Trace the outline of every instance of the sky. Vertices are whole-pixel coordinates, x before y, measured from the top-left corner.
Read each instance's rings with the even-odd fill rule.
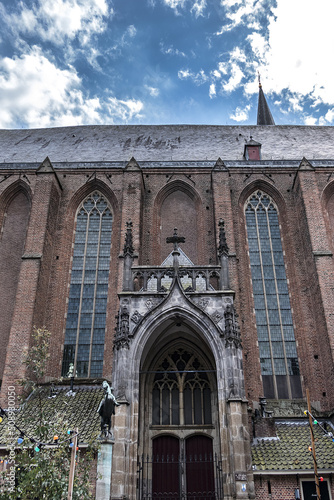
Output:
[[[334,39],[334,0],[197,0],[0,0],[0,128],[36,128],[96,124],[188,124],[243,125],[256,124],[258,92],[258,73],[276,125],[334,125],[334,76],[333,61]]]

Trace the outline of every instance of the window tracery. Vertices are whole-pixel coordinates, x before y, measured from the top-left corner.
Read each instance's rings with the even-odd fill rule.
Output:
[[[77,211],[74,248],[71,278],[66,326],[62,373],[63,377],[72,374],[79,377],[95,377],[102,376],[107,301],[110,257],[110,251],[113,217],[107,202],[99,192],[94,192],[85,199]]]
[[[301,396],[301,389],[298,360],[288,288],[284,262],[278,214],[278,210],[273,200],[266,194],[260,190],[251,195],[245,204],[245,211],[255,310],[260,356],[261,370],[265,396],[269,398],[292,398]]]
[[[168,354],[159,365],[154,378],[152,394],[152,425],[203,425],[212,423],[211,406],[211,391],[210,382],[207,374],[207,370],[196,354],[192,354],[182,348],[179,348]]]

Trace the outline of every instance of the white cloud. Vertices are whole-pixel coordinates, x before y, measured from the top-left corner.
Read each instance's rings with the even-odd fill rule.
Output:
[[[333,122],[334,118],[334,108],[333,108],[329,110],[328,111],[325,116],[326,120],[331,123]]]
[[[152,97],[157,97],[159,94],[160,93],[158,88],[149,86],[147,85],[145,85],[145,87],[149,93]]]
[[[224,62],[219,62],[218,65],[218,69],[221,73],[226,74],[227,74],[228,70],[228,63]]]
[[[254,54],[258,60],[262,60],[265,56],[267,51],[271,49],[270,48],[268,41],[259,33],[255,32],[249,35],[248,34],[247,40],[250,42],[251,48]]]
[[[135,100],[120,100],[115,97],[110,98],[106,101],[101,101],[98,97],[90,98],[85,95],[82,89],[82,83],[74,68],[70,66],[66,69],[59,69],[54,62],[47,59],[38,47],[34,46],[29,53],[23,54],[19,57],[0,59],[0,128],[9,128],[20,125],[27,127],[44,127],[103,123],[106,119],[112,123],[116,120],[126,121],[139,115],[143,108],[143,103]]]
[[[195,17],[197,18],[200,16],[204,16],[204,12],[206,8],[207,4],[206,5],[206,0],[196,0],[194,4],[192,8],[191,7],[191,12],[194,13]]]
[[[245,75],[244,74],[240,68],[236,63],[232,63],[230,68],[230,72],[229,72],[231,75],[228,81],[223,83],[222,87],[224,91],[229,92],[231,92],[237,88],[240,84]]]
[[[243,3],[243,0],[221,0],[221,5],[227,7],[233,7],[239,4]]]
[[[180,9],[184,8],[186,0],[163,0],[164,4],[174,10],[175,14],[179,15],[180,14],[179,9],[182,8]]]
[[[209,92],[209,97],[212,98],[216,97],[216,87],[214,83],[212,83],[211,85],[210,83]]]
[[[312,116],[306,116],[304,119],[304,124],[307,125],[312,126],[316,125],[317,121],[317,118]]]
[[[124,100],[120,100],[114,97],[109,99],[108,108],[109,113],[111,117],[117,121],[121,120],[122,122],[126,122],[130,120],[135,116],[140,118],[140,113],[143,109],[143,103],[140,101],[132,99]]]
[[[290,106],[295,111],[300,111],[302,107],[299,101],[301,96],[309,99],[311,106],[315,107],[322,103],[329,105],[334,104],[333,69],[329,59],[329,48],[334,46],[334,31],[332,27],[332,21],[334,17],[334,2],[330,0],[320,0],[315,9],[313,0],[277,0],[277,6],[273,11],[274,15],[270,19],[266,39],[258,33],[249,34],[248,40],[261,73],[261,79],[265,86],[266,93],[274,92],[279,94],[284,90],[288,91],[290,97]],[[248,85],[245,89],[246,93],[252,93],[257,91],[256,85]],[[298,18],[298,29],[296,24]]]
[[[182,57],[186,57],[186,54],[178,49],[173,47],[173,45],[169,46],[170,47],[165,47],[165,46],[161,41],[160,45],[160,49],[163,54],[180,56]]]
[[[217,79],[221,77],[221,74],[229,75],[229,79],[224,81],[222,85],[223,90],[227,92],[231,92],[237,88],[241,83],[245,75],[241,68],[247,62],[247,58],[245,52],[238,47],[234,47],[234,49],[228,54],[229,60],[226,62],[220,61],[218,64],[218,70],[211,71],[211,77]]]
[[[221,78],[221,73],[217,70],[213,70],[212,73],[211,73],[214,78],[217,79]]]
[[[268,10],[268,0],[221,0],[221,4],[225,9],[225,13],[226,17],[230,22],[222,26],[221,30],[216,33],[216,35],[221,35],[241,25],[245,25],[249,28],[256,29],[260,29],[261,25],[258,20],[258,17],[264,12]]]
[[[136,36],[137,31],[134,25],[129,25],[124,35],[123,36],[124,39],[128,38],[126,37],[132,38]]]
[[[190,70],[186,69],[187,70],[179,70],[178,73],[178,78],[181,79],[186,79],[190,77],[191,77],[192,73],[191,74]]]
[[[332,123],[334,120],[334,108],[330,109],[329,109],[326,114],[325,117],[324,117],[327,123]]]
[[[297,95],[293,97],[289,97],[290,109],[294,111],[294,112],[303,111],[303,108],[301,104],[301,96],[297,96]]]
[[[204,17],[204,12],[207,6],[207,0],[162,0],[163,4],[164,4],[174,10],[175,15],[181,15],[181,10],[186,8],[187,5],[191,5],[190,12],[197,18],[201,16]],[[153,7],[155,6],[156,2],[155,0],[148,0],[150,5]]]
[[[51,42],[58,45],[62,44],[65,38],[72,40],[77,36],[79,36],[81,44],[86,45],[93,34],[100,33],[104,31],[106,27],[106,19],[113,15],[113,9],[109,8],[106,0],[39,0],[29,9],[20,1],[18,12],[10,14],[3,9],[2,14],[7,25],[15,33],[38,35],[42,40]]]
[[[247,120],[249,115],[250,105],[247,105],[244,109],[237,107],[234,113],[228,116],[233,120],[238,122],[245,121]]]
[[[189,78],[193,80],[196,85],[201,85],[206,82],[208,81],[208,77],[203,70],[201,70],[197,73],[192,72],[188,69],[184,70],[179,70],[178,75],[179,79],[185,79]]]

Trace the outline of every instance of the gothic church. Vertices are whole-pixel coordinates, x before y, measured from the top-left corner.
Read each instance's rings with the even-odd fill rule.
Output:
[[[113,438],[102,443],[95,467],[102,473],[92,486],[97,499],[168,500],[297,499],[311,500],[314,490],[314,465],[309,450],[309,422],[304,413],[309,392],[313,415],[330,431],[333,425],[334,395],[333,373],[334,349],[334,127],[276,126],[260,85],[257,126],[85,126],[28,130],[0,130],[0,310],[0,354],[1,406],[6,409],[8,388],[25,376],[24,354],[30,348],[32,327],[45,325],[51,333],[50,353],[45,386],[53,382],[56,392],[68,391],[71,380],[74,393],[87,395],[86,407],[75,407],[83,426],[96,424],[96,408],[90,409],[90,395],[99,390],[104,379],[110,382],[119,405],[112,419]],[[318,471],[323,476],[322,499],[333,499],[334,442],[316,428]]]

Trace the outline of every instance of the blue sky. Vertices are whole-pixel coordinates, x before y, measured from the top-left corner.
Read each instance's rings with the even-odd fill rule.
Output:
[[[331,62],[334,45],[334,32],[332,25],[334,14],[334,0],[262,0],[0,0],[0,128],[29,128],[89,124],[256,124],[259,70],[264,91],[276,124],[319,125],[332,125],[334,121],[334,70]]]

